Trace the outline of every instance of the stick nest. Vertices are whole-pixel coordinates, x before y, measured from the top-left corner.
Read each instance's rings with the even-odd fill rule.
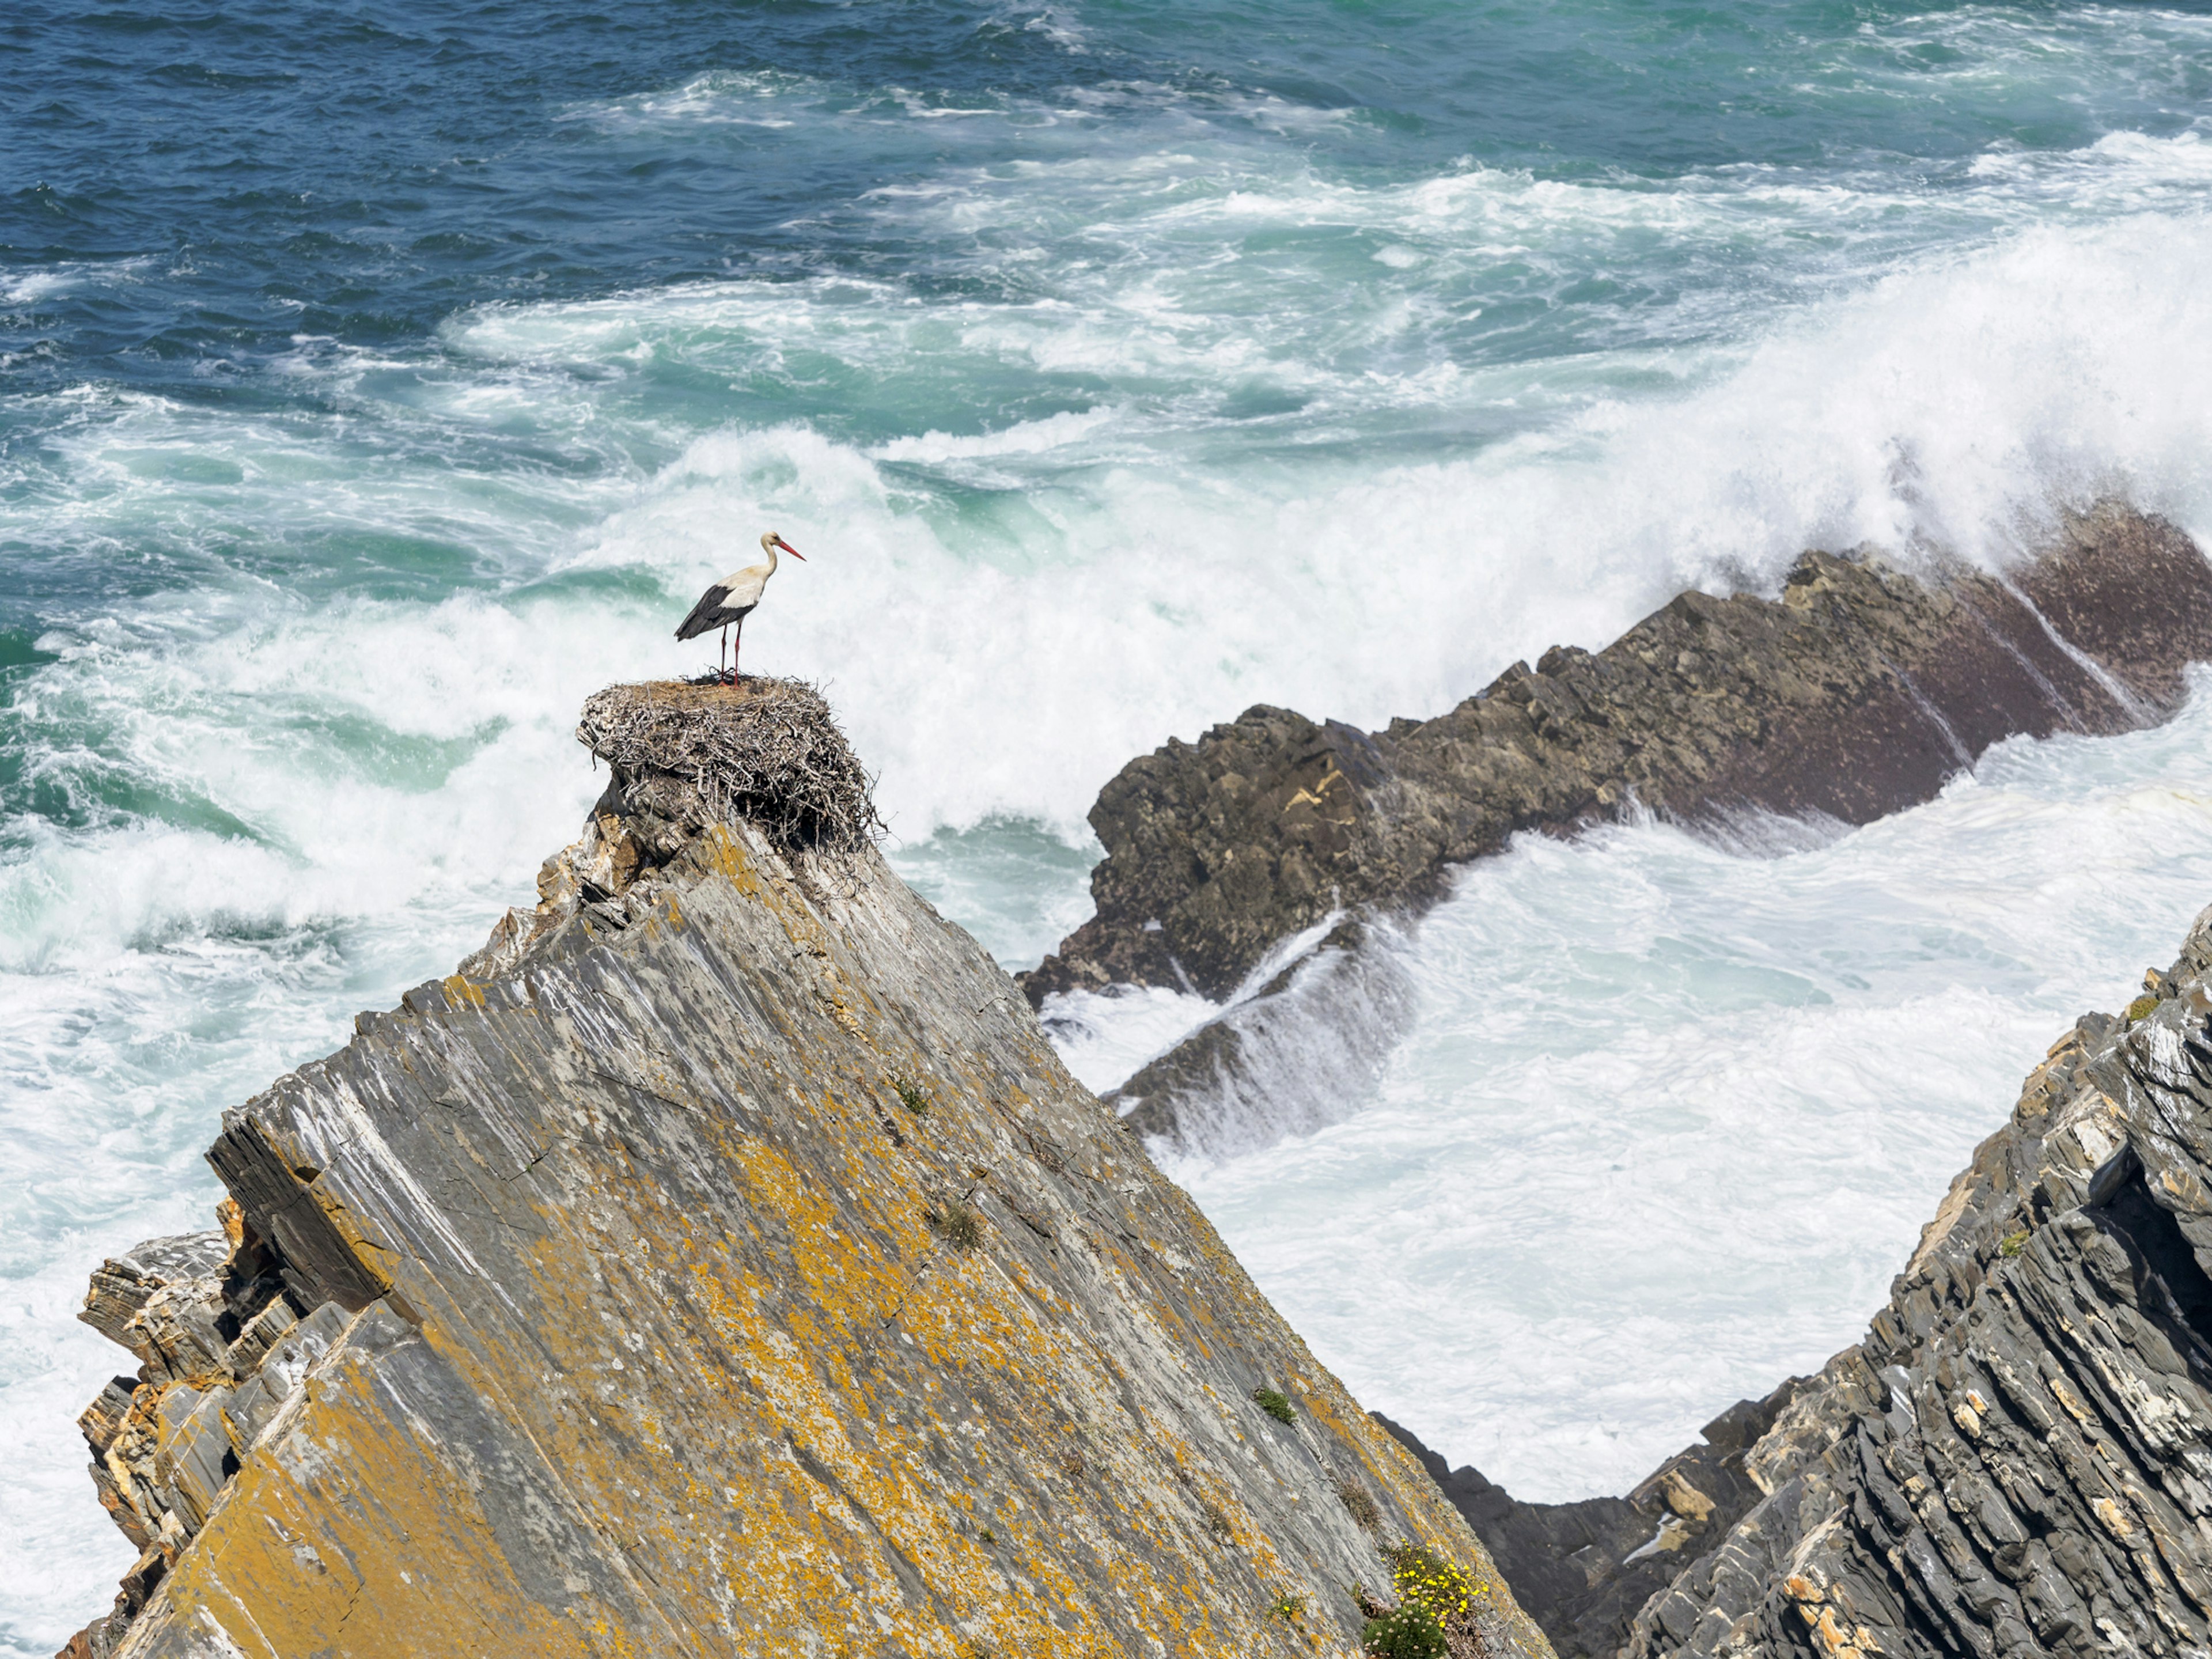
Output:
[[[587,700],[575,735],[610,765],[632,804],[679,823],[747,820],[786,850],[856,852],[884,829],[872,801],[871,782],[817,689],[803,682],[750,677],[733,685],[672,681],[608,687]]]

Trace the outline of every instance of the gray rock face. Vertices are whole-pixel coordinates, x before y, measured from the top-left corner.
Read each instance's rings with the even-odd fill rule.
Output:
[[[1227,999],[1283,941],[1340,915],[1350,930],[1426,905],[1455,864],[1496,852],[1522,830],[1566,830],[1637,805],[1692,823],[1755,811],[1862,823],[1925,799],[1995,741],[2019,733],[2116,732],[2163,719],[2179,705],[2185,664],[2212,659],[2212,566],[2172,524],[2110,506],[2069,522],[2063,544],[2008,580],[1962,570],[1932,586],[1875,559],[1807,553],[1776,600],[1685,593],[1597,654],[1559,647],[1437,718],[1368,732],[1269,707],[1131,763],[1102,793],[1090,818],[1108,854],[1091,879],[1097,913],[1023,981],[1033,1004],[1053,992],[1125,983],[1194,988]],[[1214,1103],[1281,1090],[1279,1075],[1257,1076],[1268,1026],[1305,1018],[1264,1006],[1296,987],[1287,975],[1122,1087],[1116,1103],[1141,1112],[1140,1127],[1187,1152],[1211,1150]],[[1304,1120],[1326,1103],[1283,1103],[1285,1119]]]
[[[274,1255],[245,1225],[235,1204],[224,1203],[223,1230],[149,1240],[94,1272],[81,1319],[133,1352],[142,1362],[137,1376],[114,1377],[80,1417],[78,1424],[92,1455],[91,1474],[101,1504],[141,1554],[122,1583],[113,1610],[78,1635],[65,1655],[101,1659],[118,1650],[132,1624],[204,1525],[230,1480],[296,1389],[309,1364],[327,1350],[347,1322],[343,1310],[325,1301],[303,1319],[283,1285]]]
[[[1750,1449],[1771,1427],[1803,1382],[1791,1378],[1761,1401],[1741,1401],[1705,1427],[1701,1442],[1668,1459],[1626,1495],[1552,1504],[1518,1501],[1470,1466],[1455,1470],[1401,1425],[1376,1417],[1418,1458],[1491,1550],[1521,1605],[1544,1628],[1562,1659],[1608,1659],[1620,1650],[1632,1620],[1651,1595],[1669,1587],[1690,1564],[1711,1552],[1765,1495],[1746,1466]]]
[[[1490,1545],[1518,1594],[1565,1653],[1823,1659],[2200,1655],[2212,1650],[2212,914],[2206,912],[2175,961],[2121,1017],[2085,1016],[2029,1079],[2009,1121],[1954,1182],[1864,1340],[1756,1408],[1771,1420],[1743,1449],[1721,1455],[1741,1478],[1727,1490],[1692,1474],[1688,1483],[1717,1500],[1660,1574],[1620,1547],[1683,1460],[1674,1460],[1627,1499],[1569,1506],[1518,1505],[1473,1472],[1427,1464]]]
[[[1754,1652],[2018,1655],[2204,1652],[2212,1626],[2212,1287],[2203,1265],[2212,1242],[2211,912],[2173,964],[2119,1020],[2085,1018],[2029,1079],[2008,1125],[1984,1145],[1953,1187],[1864,1342],[1838,1356],[1796,1396],[1746,1462],[1767,1496],[1713,1551],[1639,1612],[1627,1636],[1630,1654]]]
[[[137,1355],[145,1367],[180,1380],[221,1369],[233,1334],[222,1328],[226,1309],[222,1280],[232,1243],[222,1231],[211,1231],[145,1241],[124,1255],[106,1261],[94,1276],[80,1319]]]
[[[235,1201],[227,1256],[212,1240],[139,1253],[102,1271],[93,1297],[101,1324],[131,1331],[155,1267],[197,1307],[250,1281],[223,1366],[180,1377],[167,1358],[96,1402],[87,1423],[132,1419],[162,1485],[159,1566],[76,1650],[131,1655],[649,1654],[1285,1656],[1341,1650],[1358,1638],[1357,1586],[1389,1583],[1383,1543],[1414,1540],[1489,1586],[1479,1618],[1493,1659],[1549,1657],[1462,1519],[1275,1315],[1198,1212],[1061,1065],[1011,980],[862,848],[806,854],[641,765],[619,766],[582,839],[546,866],[538,908],[511,915],[463,970],[359,1020],[356,1040],[228,1114],[211,1158]],[[1286,1396],[1285,1421],[1255,1401],[1262,1388]],[[264,1341],[271,1308],[298,1322]]]

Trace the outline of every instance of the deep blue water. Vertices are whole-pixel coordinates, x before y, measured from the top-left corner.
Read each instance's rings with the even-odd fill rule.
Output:
[[[1365,722],[1434,712],[1559,638],[1595,645],[1684,583],[1759,585],[1808,542],[2014,557],[2063,505],[2112,489],[2209,528],[2212,15],[2201,5],[1713,3],[1006,3],[60,6],[31,0],[0,19],[0,1652],[44,1653],[98,1607],[129,1553],[93,1503],[68,1421],[116,1357],[69,1318],[100,1251],[206,1222],[214,1189],[198,1158],[220,1111],[477,943],[594,793],[568,729],[581,696],[609,679],[699,667],[666,634],[698,589],[771,526],[811,556],[780,575],[746,644],[748,665],[823,680],[881,781],[899,867],[1011,963],[1033,959],[1085,914],[1085,806],[1124,759],[1265,699]],[[1679,1443],[1697,1419],[1615,1401],[1596,1436],[1512,1419],[1502,1472],[1540,1497],[1595,1490]],[[1224,1224],[1293,1314],[1327,1329],[1328,1289],[1251,1217],[1373,1231],[1292,1159],[1279,1200],[1223,1186]],[[1916,1161],[1864,1206],[1863,1233],[1787,1245],[1855,1265],[1793,1313],[1790,1343],[1839,1345],[1930,1176]],[[2123,921],[2076,903],[2040,1012],[2171,933],[2180,878]],[[1682,1314],[1637,1340],[1725,1355],[1744,1389],[1809,1357],[1709,1305],[1685,1255]],[[1512,1399],[1455,1395],[1452,1368],[1325,1354],[1401,1414],[1507,1421]],[[1526,1345],[1498,1373],[1567,1379],[1615,1361],[1531,1304],[1498,1315]],[[2036,1015],[2011,1022],[1946,1098],[2004,1097]],[[1867,881],[1909,911],[1950,854],[1917,841]],[[2148,744],[2100,799],[2185,789],[2177,750]],[[1650,848],[1528,875],[1599,901]],[[1425,1030],[1410,1076],[1449,1077],[1458,1012]],[[1655,1053],[1705,1027],[1693,988],[1654,1029]],[[1988,952],[1963,944],[1925,973],[1972,980]],[[1131,1012],[1099,1052],[1165,1039]]]

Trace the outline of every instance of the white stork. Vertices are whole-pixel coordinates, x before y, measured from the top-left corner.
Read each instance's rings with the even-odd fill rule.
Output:
[[[767,582],[778,568],[778,549],[804,562],[804,556],[773,530],[761,536],[761,544],[767,556],[767,562],[741,568],[709,586],[675,631],[675,638],[680,641],[691,639],[719,626],[722,629],[724,648],[727,650],[729,625],[738,626],[738,651],[741,653],[743,621],[757,605]],[[736,653],[732,653],[729,666],[721,672],[726,684],[738,679]]]

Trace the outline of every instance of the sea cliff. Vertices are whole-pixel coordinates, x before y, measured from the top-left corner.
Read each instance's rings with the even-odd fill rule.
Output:
[[[150,1243],[100,1268],[85,1315],[140,1358],[84,1414],[100,1497],[142,1553],[113,1610],[73,1641],[76,1655],[710,1654],[1237,1656],[1343,1652],[1392,1591],[1391,1545],[1421,1548],[1480,1589],[1453,1633],[1455,1652],[1549,1658],[1462,1517],[1279,1318],[1193,1206],[1062,1065],[1012,981],[886,869],[868,840],[865,781],[821,704],[801,688],[755,680],[743,689],[621,688],[592,700],[581,733],[613,774],[580,840],[546,863],[536,908],[510,913],[477,957],[358,1022],[354,1041],[228,1113],[210,1157],[229,1193],[218,1232]]]
[[[750,1652],[893,1655],[1342,1653],[1391,1593],[1393,1546],[1414,1546],[1480,1589],[1452,1633],[1455,1656],[2031,1655],[2212,1650],[2212,912],[2123,1015],[2087,1017],[2063,1036],[1946,1200],[1866,1337],[1821,1370],[1733,1407],[1625,1498],[1529,1505],[1360,1410],[1279,1319],[1131,1128],[1067,1075],[1013,981],[890,874],[873,850],[865,773],[805,688],[755,680],[744,688],[615,687],[587,705],[580,734],[612,776],[581,834],[459,969],[359,1020],[355,1041],[228,1113],[210,1157],[228,1191],[217,1231],[149,1242],[96,1273],[84,1316],[139,1358],[83,1414],[98,1495],[141,1553],[112,1611],[75,1638],[73,1655]],[[1198,812],[1230,866],[1252,838],[1341,853],[1368,896],[1308,916],[1273,877],[1223,893],[1223,975],[1326,922],[1340,958],[1522,822],[1571,830],[1625,776],[1636,799],[1691,819],[1754,808],[1861,818],[1938,787],[1948,770],[2010,730],[2122,730],[2171,711],[2188,661],[2212,653],[2212,574],[2171,526],[2109,508],[2026,573],[1931,585],[1869,558],[1808,555],[1780,600],[1682,599],[1598,657],[1557,653],[1427,728],[1332,736],[1282,810]],[[1273,711],[1176,757],[1199,775],[1244,744],[1295,758],[1297,719]]]

